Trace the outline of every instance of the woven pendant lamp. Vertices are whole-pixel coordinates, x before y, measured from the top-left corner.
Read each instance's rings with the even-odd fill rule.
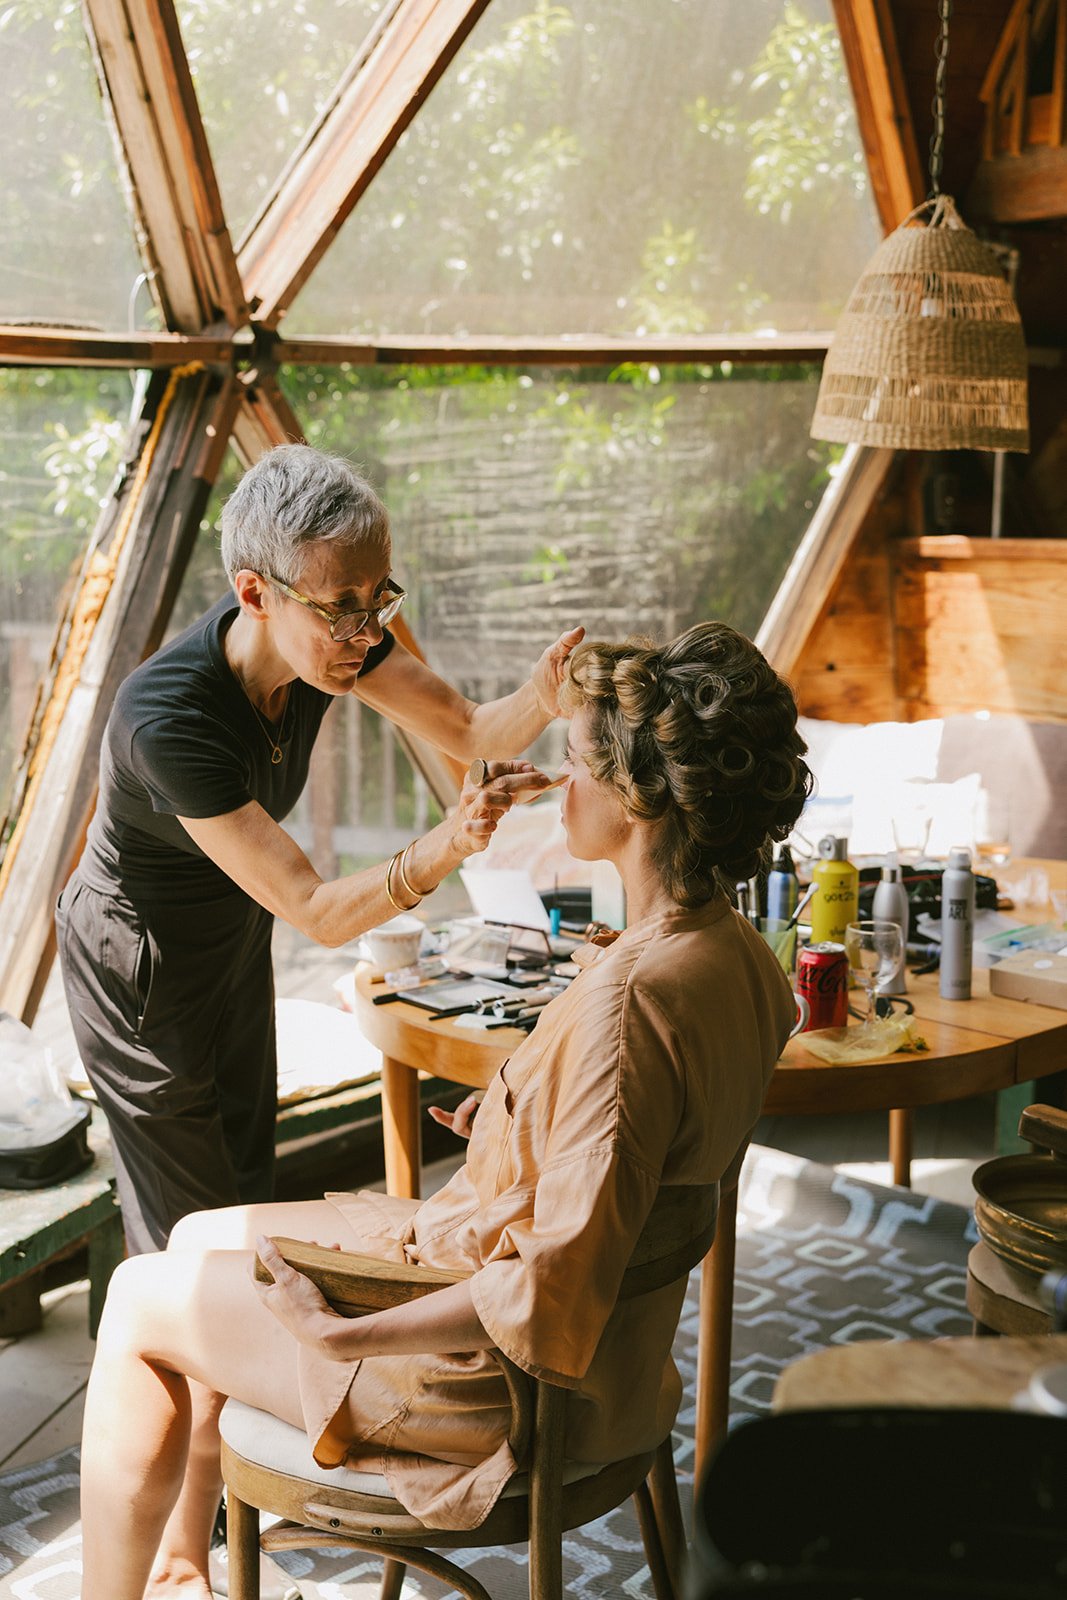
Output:
[[[1028,451],[1027,352],[1019,313],[994,253],[963,223],[950,196],[940,195],[918,207],[879,247],[854,289],[836,330],[825,363],[811,433],[820,439],[917,450],[970,449]]]

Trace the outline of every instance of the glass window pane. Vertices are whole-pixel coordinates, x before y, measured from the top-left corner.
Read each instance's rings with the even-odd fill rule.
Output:
[[[838,451],[807,436],[819,375],[811,369],[629,366],[580,372],[475,368],[287,369],[286,391],[312,442],[360,463],[391,509],[397,575],[410,594],[404,613],[434,669],[477,701],[512,691],[527,675],[535,656],[566,628],[581,622],[594,637],[620,637],[637,630],[666,640],[701,619],[719,616],[751,635],[757,629],[825,487]]]
[[[830,328],[880,235],[830,0],[494,0],[357,207],[290,312],[285,332],[546,335],[789,331]]]
[[[42,675],[48,662],[57,623],[125,446],[138,373],[0,370],[0,819],[10,802],[13,764],[20,754]]]
[[[263,0],[252,6],[235,7],[227,0],[180,0],[177,7],[183,39],[211,149],[231,236],[237,241],[289,157],[328,102],[331,93],[383,7],[384,0]]]
[[[0,162],[0,210],[4,218],[0,266],[0,321],[71,324],[120,331],[147,326],[153,310],[149,293],[136,291],[142,266],[86,38],[80,5],[74,0],[25,0],[0,9],[0,100],[6,117],[4,158]]]

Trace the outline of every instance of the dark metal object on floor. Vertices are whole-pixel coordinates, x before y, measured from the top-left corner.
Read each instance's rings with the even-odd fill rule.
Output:
[[[976,1192],[975,1217],[979,1234],[987,1246],[1011,1266],[1037,1276],[1048,1272],[1067,1273],[1067,1112],[1049,1106],[1034,1105],[1022,1112],[1018,1134],[1045,1152],[999,1157],[978,1167],[973,1179]]]
[[[697,1495],[690,1600],[789,1596],[791,1600],[890,1600],[953,1596],[965,1600],[1050,1600],[1063,1594],[1063,1573],[1067,1568],[1067,1455],[1064,1423],[1060,1418],[1011,1411],[874,1407],[800,1410],[757,1419],[730,1432],[711,1464]]]

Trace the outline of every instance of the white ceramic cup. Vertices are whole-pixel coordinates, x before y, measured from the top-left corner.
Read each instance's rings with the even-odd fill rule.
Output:
[[[810,1005],[805,997],[794,991],[794,997],[797,1008],[797,1019],[790,1033],[791,1038],[801,1031],[807,1028],[810,1018]]]
[[[405,914],[394,918],[367,932],[364,936],[363,941],[373,965],[384,971],[397,970],[414,964],[418,959],[423,926],[419,919]]]

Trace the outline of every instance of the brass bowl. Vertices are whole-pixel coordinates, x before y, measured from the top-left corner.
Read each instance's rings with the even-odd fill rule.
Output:
[[[976,1194],[975,1215],[978,1232],[989,1247],[1010,1265],[1038,1276],[1051,1269],[1067,1270],[1067,1160],[1050,1155],[1024,1154],[997,1158],[978,1167],[973,1178]]]

